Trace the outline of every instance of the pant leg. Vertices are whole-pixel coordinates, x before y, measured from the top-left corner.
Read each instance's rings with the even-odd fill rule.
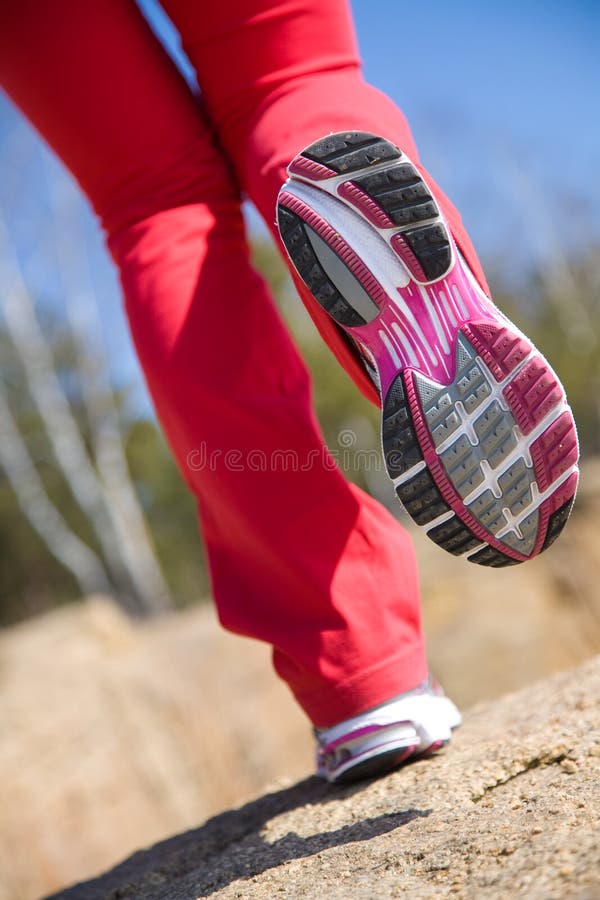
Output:
[[[183,45],[194,66],[213,121],[241,184],[275,233],[275,201],[289,162],[297,152],[318,138],[335,131],[362,130],[381,134],[400,146],[420,167],[418,154],[406,118],[389,98],[363,80],[348,0],[231,0],[226,4],[199,4],[184,0],[160,0],[181,33]],[[374,402],[380,402],[353,349],[333,321],[314,300],[300,279],[296,279],[297,289],[322,336],[363,393]],[[424,172],[451,227],[454,237],[482,286],[487,289],[485,276],[457,211],[428,173]],[[398,16],[398,31],[403,28],[402,16]]]
[[[308,374],[272,303],[264,284],[249,265],[237,190],[197,104],[131,2],[105,0],[83,5],[79,0],[11,0],[0,7],[0,82],[73,173],[100,216],[112,256],[119,267],[131,332],[160,419],[184,477],[198,500],[215,599],[224,626],[274,644],[276,666],[315,725],[328,725],[416,684],[425,674],[415,563],[408,538],[373,500],[346,483],[337,469],[329,465],[313,414]],[[287,449],[293,451],[292,462],[276,462]]]

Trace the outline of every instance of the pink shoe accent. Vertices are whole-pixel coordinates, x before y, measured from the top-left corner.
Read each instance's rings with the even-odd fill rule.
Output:
[[[531,555],[534,556],[541,551],[545,541],[548,523],[551,515],[559,509],[575,496],[578,482],[578,473],[574,472],[542,505],[539,510],[539,514],[540,518],[539,523],[538,537],[535,546]]]
[[[506,387],[503,392],[510,405],[523,433],[528,434],[561,400],[563,396],[563,391],[549,367],[541,357],[534,357],[525,366]]]
[[[497,381],[501,381],[508,376],[531,351],[532,347],[527,341],[505,327],[492,322],[470,322],[464,331],[485,362]]]
[[[411,273],[418,280],[423,282],[427,281],[425,274],[417,258],[400,232],[391,238],[390,243],[392,247],[408,268]]]
[[[395,226],[393,222],[375,201],[357,186],[350,181],[340,184],[337,188],[337,193],[342,197],[347,200],[365,216],[371,223],[380,228],[394,228]]]
[[[391,769],[397,767],[410,758],[418,747],[418,745],[412,745],[408,747],[396,757],[392,760]]]
[[[578,454],[577,436],[573,427],[571,415],[565,412],[531,445],[530,452],[534,465],[539,489],[543,492],[571,466],[577,462]]]
[[[552,495],[546,502],[548,505],[550,514],[556,511],[573,497],[576,491],[578,480],[578,473],[574,472]]]
[[[337,175],[337,173],[323,165],[300,155],[296,157],[289,165],[288,170],[292,174],[306,177],[318,181],[326,179]]]
[[[421,753],[419,754],[419,758],[427,758],[435,753],[446,745],[447,741],[441,740],[435,741],[427,748]]]
[[[337,747],[360,738],[364,738],[370,734],[382,731],[385,728],[389,726],[385,724],[371,724],[345,733],[338,738],[331,741],[321,747],[319,751],[325,754],[334,751]],[[403,724],[401,723],[393,723],[396,724]]]

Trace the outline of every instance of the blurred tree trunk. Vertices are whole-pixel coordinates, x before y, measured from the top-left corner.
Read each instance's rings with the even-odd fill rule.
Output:
[[[75,347],[75,362],[90,429],[92,454],[105,489],[115,528],[122,548],[122,552],[138,594],[145,598],[152,612],[174,606],[161,569],[141,505],[131,479],[124,448],[124,441],[107,363],[108,352],[105,344],[97,297],[90,271],[85,247],[74,243],[69,236],[78,233],[78,222],[71,217],[68,200],[61,198],[57,183],[47,178],[48,191],[57,219],[61,219],[63,226],[54,240],[66,311]],[[93,335],[95,356],[85,352]]]
[[[46,544],[53,556],[71,572],[83,594],[99,593],[112,594],[114,591],[101,559],[84,543],[74,533],[49,499],[4,395],[4,391],[0,387],[0,463],[13,489],[20,508],[32,526]]]
[[[75,500],[85,514],[99,543],[118,596],[129,611],[144,616],[167,608],[172,604],[157,562],[152,556],[142,515],[130,484],[122,447],[115,448],[121,437],[114,422],[107,419],[102,429],[96,427],[98,472],[92,463],[78,424],[73,414],[57,373],[52,353],[40,327],[32,300],[24,282],[17,257],[4,224],[0,222],[0,239],[3,294],[2,305],[7,331],[23,366],[28,388],[41,418],[56,461]],[[87,412],[93,420],[96,414],[91,410]]]

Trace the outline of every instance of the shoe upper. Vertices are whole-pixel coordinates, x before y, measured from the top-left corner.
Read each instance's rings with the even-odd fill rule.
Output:
[[[435,681],[430,677],[414,689],[397,696],[354,717],[345,720],[329,728],[316,730],[318,774],[332,782],[351,780],[389,770],[411,757],[431,752],[449,741],[452,729],[461,724],[460,712]]]

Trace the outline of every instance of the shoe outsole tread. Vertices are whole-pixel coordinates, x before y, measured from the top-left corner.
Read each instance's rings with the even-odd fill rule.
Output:
[[[550,547],[569,517],[577,484],[578,443],[574,422],[559,380],[545,359],[484,295],[459,255],[430,187],[407,156],[388,140],[359,131],[327,136],[300,153],[289,167],[290,178],[279,197],[278,220],[281,236],[294,267],[319,304],[377,363],[382,394],[382,444],[386,469],[407,512],[439,546],[474,563],[500,568],[524,561]],[[404,279],[390,288],[390,252]],[[369,265],[365,258],[366,244],[372,245]]]

